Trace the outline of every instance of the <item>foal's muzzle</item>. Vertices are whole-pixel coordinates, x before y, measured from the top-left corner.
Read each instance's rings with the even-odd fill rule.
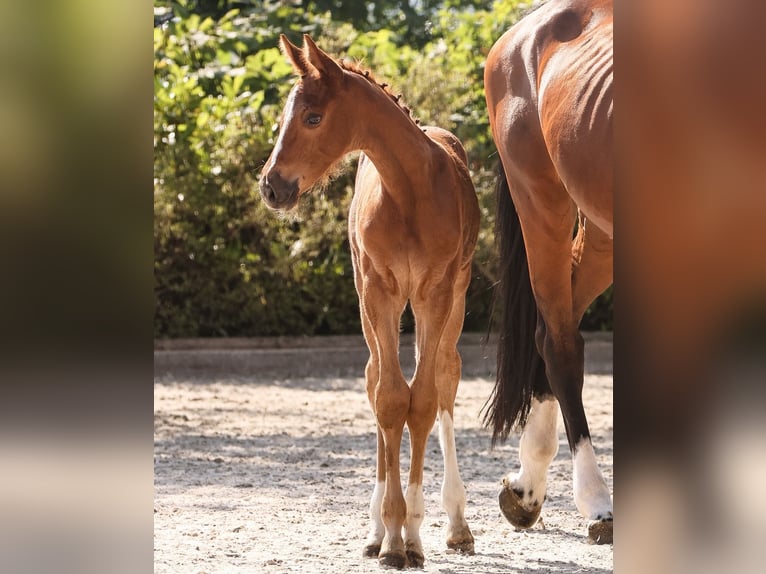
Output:
[[[271,170],[262,175],[260,182],[260,192],[268,207],[272,209],[285,210],[291,209],[297,204],[299,188],[297,179],[290,182],[286,181],[276,170]]]

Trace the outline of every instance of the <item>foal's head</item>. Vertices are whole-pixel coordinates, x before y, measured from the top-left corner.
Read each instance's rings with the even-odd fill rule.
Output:
[[[342,67],[318,47],[308,35],[304,35],[302,50],[293,44],[282,34],[279,45],[291,62],[300,79],[290,92],[283,113],[280,131],[275,147],[263,168],[260,184],[260,192],[268,206],[274,209],[290,209],[295,206],[299,197],[311,188],[348,151],[352,136],[352,126],[348,119],[348,104],[343,97],[346,78]]]

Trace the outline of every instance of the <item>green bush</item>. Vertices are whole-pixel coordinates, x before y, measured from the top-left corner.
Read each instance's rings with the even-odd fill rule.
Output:
[[[282,104],[295,78],[277,46],[281,31],[296,41],[308,31],[328,53],[356,58],[399,91],[422,123],[439,125],[456,133],[465,145],[482,212],[482,225],[467,302],[466,330],[487,330],[494,282],[494,184],[496,156],[490,135],[482,84],[484,58],[491,45],[518,16],[521,3],[516,0],[423,2],[239,2],[222,0],[155,2],[156,11],[173,10],[174,19],[155,30],[154,204],[155,284],[155,337],[235,336],[360,333],[359,316],[346,233],[346,219],[353,188],[354,159],[324,192],[309,194],[295,214],[281,216],[267,210],[258,195],[257,178],[272,148]],[[611,291],[605,304],[599,303],[589,311],[584,327],[611,328]],[[411,319],[405,319],[403,328],[411,328]]]

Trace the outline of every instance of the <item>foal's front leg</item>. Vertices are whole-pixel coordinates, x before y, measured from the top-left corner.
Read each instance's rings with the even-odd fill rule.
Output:
[[[376,482],[370,502],[370,529],[363,552],[366,557],[378,557],[382,565],[403,568],[407,562],[404,544],[401,533],[406,514],[406,505],[401,489],[399,463],[399,453],[405,418],[409,402],[409,389],[400,372],[401,385],[368,380],[368,392],[372,409],[377,421],[377,459]]]
[[[379,556],[380,565],[403,568],[407,562],[402,534],[402,529],[406,515],[406,503],[401,489],[400,468],[400,447],[410,395],[409,388],[399,370],[399,377],[394,376],[387,380],[383,376],[376,392],[376,417],[383,436],[385,455],[386,480],[381,509],[382,520],[385,530]]]
[[[422,568],[424,563],[424,554],[419,532],[425,514],[423,490],[423,470],[427,440],[435,420],[437,405],[435,389],[431,378],[430,384],[418,378],[416,368],[416,375],[412,385],[410,410],[408,415],[407,422],[410,434],[411,454],[411,464],[406,495],[407,512],[405,527],[405,546],[408,562],[411,567]]]
[[[416,321],[417,355],[417,364],[411,388],[411,398],[407,423],[410,432],[411,444],[411,464],[409,482],[407,490],[407,515],[405,543],[410,566],[423,567],[424,555],[419,533],[424,516],[423,494],[422,490],[425,449],[429,435],[434,425],[439,404],[439,391],[437,387],[437,362],[440,346],[452,305],[452,281],[446,279],[441,285],[430,291],[428,298],[411,301]],[[450,515],[450,529],[457,514],[453,511]],[[454,453],[454,437],[451,437],[452,450]],[[465,524],[460,507],[460,520]],[[457,479],[462,489],[462,483],[457,475]],[[462,506],[464,506],[464,489],[463,492]],[[456,389],[457,380],[453,382]],[[466,529],[470,537],[470,530]]]
[[[370,503],[369,511],[370,523],[370,528],[363,554],[366,557],[372,557],[377,558],[380,552],[385,530],[382,518],[382,505],[385,488],[385,449],[382,431],[378,426],[377,431],[377,456],[376,481]]]
[[[371,503],[372,526],[364,554],[375,555],[382,522],[383,534],[378,555],[381,565],[402,568],[407,564],[402,529],[406,515],[406,505],[400,482],[400,446],[410,402],[410,390],[402,374],[398,357],[398,323],[406,300],[392,297],[390,293],[399,291],[387,284],[370,268],[367,274],[361,277],[360,304],[363,316],[363,326],[371,354],[372,363],[378,363],[375,369],[369,362],[366,374],[368,396],[375,415],[378,429],[378,461],[377,482]],[[380,502],[380,521],[378,522],[378,498]]]

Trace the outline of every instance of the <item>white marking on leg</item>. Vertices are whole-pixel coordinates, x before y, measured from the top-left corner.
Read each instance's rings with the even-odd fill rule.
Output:
[[[439,438],[444,460],[444,477],[441,494],[443,507],[448,514],[450,525],[455,527],[466,525],[464,514],[466,495],[464,485],[460,477],[457,461],[453,422],[451,416],[445,410],[439,413]]]
[[[612,517],[612,502],[606,482],[598,467],[590,438],[582,438],[575,446],[573,461],[574,470],[573,475],[574,498],[576,506],[582,515],[590,520],[598,520]]]
[[[558,434],[557,430],[558,414],[558,402],[554,399],[540,401],[533,398],[527,423],[521,436],[519,447],[520,469],[517,474],[507,476],[511,487],[520,496],[522,506],[531,511],[544,503],[547,486],[547,472],[552,460],[558,452]]]
[[[385,527],[382,518],[382,503],[385,490],[385,481],[376,482],[372,496],[369,509],[370,524],[370,528],[366,543],[366,545],[381,545],[385,532]]]
[[[405,495],[405,500],[407,509],[406,513],[405,530],[405,544],[408,549],[414,548],[422,554],[422,546],[419,531],[422,522],[424,518],[424,498],[421,484],[410,483],[407,488]]]

